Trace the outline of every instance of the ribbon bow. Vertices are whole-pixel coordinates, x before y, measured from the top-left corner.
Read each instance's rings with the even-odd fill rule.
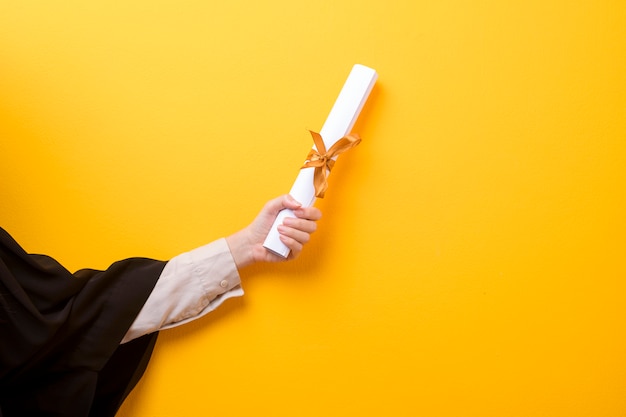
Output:
[[[326,190],[328,186],[327,182],[327,178],[335,163],[334,157],[352,148],[361,142],[360,137],[356,134],[349,134],[340,139],[327,151],[322,138],[320,134],[310,130],[316,148],[311,149],[307,157],[307,160],[301,168],[305,168],[314,167],[314,184],[316,197],[323,198]]]

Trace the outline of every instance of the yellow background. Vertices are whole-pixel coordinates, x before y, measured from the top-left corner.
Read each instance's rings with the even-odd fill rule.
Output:
[[[265,416],[371,415],[418,416],[626,416],[626,4],[623,0],[579,1],[344,1],[59,1],[5,0],[0,3],[0,222],[30,251],[50,254],[70,268],[103,267],[125,256],[145,256],[166,259],[239,229],[252,219],[266,200],[288,191],[311,144],[307,129],[320,129],[353,63],[375,67],[380,78],[355,129],[364,139],[361,145],[338,159],[326,198],[317,202],[325,215],[307,250],[294,263],[256,266],[241,273],[246,296],[231,301],[197,323],[162,333],[146,377],[124,405],[120,416],[260,415]]]

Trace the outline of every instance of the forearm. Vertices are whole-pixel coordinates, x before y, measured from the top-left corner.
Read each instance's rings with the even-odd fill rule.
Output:
[[[225,238],[173,258],[165,267],[152,293],[122,342],[123,343],[148,333],[180,325],[199,317],[213,310],[226,299],[243,294],[238,270],[257,262],[278,262],[287,260],[263,248],[262,243],[279,211],[285,208],[294,210],[295,218],[286,217],[278,229],[281,240],[292,250],[289,259],[295,258],[316,228],[316,222],[321,216],[321,212],[314,207],[302,208],[291,196],[286,195],[269,201],[249,226]]]

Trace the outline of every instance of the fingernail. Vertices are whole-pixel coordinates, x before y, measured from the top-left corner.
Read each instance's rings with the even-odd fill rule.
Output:
[[[300,207],[302,204],[299,202],[289,194],[287,195],[289,199],[292,203],[296,204]]]

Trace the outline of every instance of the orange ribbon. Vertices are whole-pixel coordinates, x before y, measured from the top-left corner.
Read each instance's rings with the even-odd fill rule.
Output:
[[[307,157],[307,160],[301,168],[305,168],[314,167],[314,184],[316,197],[323,198],[328,186],[327,182],[327,178],[335,163],[334,157],[358,145],[361,141],[360,137],[356,134],[349,134],[340,139],[327,151],[322,138],[320,134],[310,130],[316,148],[311,149]]]

